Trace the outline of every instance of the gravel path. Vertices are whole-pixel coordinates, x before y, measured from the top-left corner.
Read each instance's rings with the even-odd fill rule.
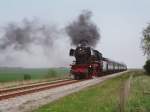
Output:
[[[63,86],[39,92],[26,95],[20,96],[13,98],[12,98],[5,100],[0,101],[0,112],[29,112],[39,107],[40,106],[48,103],[58,99],[71,93],[76,92],[84,88],[101,82],[107,79],[111,79],[109,78],[115,77],[122,74],[123,73],[127,72],[126,70],[125,72],[113,74],[114,75],[110,75],[103,77],[93,79],[84,81],[81,82]]]

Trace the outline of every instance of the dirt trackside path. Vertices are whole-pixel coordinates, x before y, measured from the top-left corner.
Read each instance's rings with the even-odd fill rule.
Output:
[[[125,112],[125,106],[127,102],[129,94],[130,94],[130,90],[131,82],[133,76],[131,73],[128,77],[128,79],[123,81],[121,85],[120,93],[119,104],[119,112]]]

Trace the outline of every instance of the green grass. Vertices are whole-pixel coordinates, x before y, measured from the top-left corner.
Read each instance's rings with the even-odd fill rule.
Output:
[[[27,74],[31,76],[31,79],[41,79],[55,77],[61,77],[69,72],[70,71],[66,68],[39,68],[35,69],[37,68],[34,69],[30,68],[32,69],[18,68],[0,68],[0,82],[3,82],[16,81],[24,80],[24,75]]]
[[[118,93],[120,90],[120,84],[129,77],[127,76],[129,75],[125,75],[120,77],[119,77],[111,79],[111,80],[106,81],[101,84],[100,84],[93,86],[87,88],[79,92],[75,93],[72,94],[54,102],[41,107],[33,112],[117,112],[118,110]]]
[[[128,102],[126,109],[126,112],[150,112],[150,76],[146,75],[145,75],[141,72],[137,75],[139,76],[134,77],[131,84],[131,91]]]
[[[43,106],[33,111],[34,112],[119,112],[119,101],[123,83],[125,83],[131,74],[133,77],[131,80],[131,89],[127,98],[125,105],[125,112],[150,112],[150,76],[146,76],[142,71],[133,71],[123,75],[104,82],[103,83],[92,86],[80,91],[64,97],[58,100]],[[149,91],[149,94],[144,94],[143,90],[144,91],[146,92]]]

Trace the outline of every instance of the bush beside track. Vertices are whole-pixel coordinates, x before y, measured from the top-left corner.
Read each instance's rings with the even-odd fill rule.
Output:
[[[144,68],[147,74],[150,75],[150,60],[147,60],[143,68]]]
[[[94,86],[89,87],[79,92],[72,94],[54,102],[41,107],[33,112],[115,112],[120,111],[120,108],[124,108],[124,111],[127,112],[135,111],[144,112],[149,112],[150,110],[150,106],[149,108],[150,102],[150,96],[149,98],[150,92],[150,88],[149,90],[150,84],[150,77],[145,75],[144,74],[142,71],[131,71],[133,72],[126,73],[123,75],[106,81],[100,84],[98,84]],[[121,106],[120,101],[120,96],[123,96],[120,94],[123,94],[122,89],[125,84],[129,79],[130,75],[132,75],[130,91],[129,90],[129,95],[124,103],[123,107]]]

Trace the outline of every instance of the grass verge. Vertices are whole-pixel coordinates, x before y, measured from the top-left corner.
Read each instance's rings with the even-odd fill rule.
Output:
[[[120,84],[125,80],[128,78],[128,74],[125,74],[116,78],[114,78],[110,80],[108,80],[100,84],[98,84],[94,86],[89,87],[79,92],[74,93],[61,99],[54,102],[41,107],[33,112],[114,112],[118,111],[118,95],[119,97],[118,93],[120,90]]]
[[[37,109],[32,112],[120,112],[120,95],[122,92],[121,93],[123,83],[127,82],[128,79],[131,74],[133,76],[130,83],[130,90],[128,94],[128,96],[125,103],[124,112],[150,112],[150,77],[145,75],[144,72],[140,71],[131,71],[133,72],[126,73],[123,75],[106,81],[100,84],[98,84],[94,86],[89,87],[79,92],[74,93],[70,95],[48,104]]]
[[[132,79],[131,86],[130,97],[129,95],[128,101],[126,106],[126,110],[124,111],[129,112],[150,112],[150,76],[146,75],[142,72],[138,72],[137,74],[139,75],[134,75],[134,78]]]

